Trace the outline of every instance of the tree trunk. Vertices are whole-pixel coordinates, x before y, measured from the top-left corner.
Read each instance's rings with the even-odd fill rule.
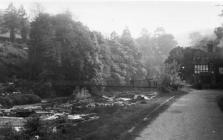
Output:
[[[21,31],[21,35],[23,42],[26,42],[27,40],[27,32],[25,28],[24,27]]]
[[[11,28],[10,31],[10,41],[13,42],[15,41],[15,32],[14,28]]]

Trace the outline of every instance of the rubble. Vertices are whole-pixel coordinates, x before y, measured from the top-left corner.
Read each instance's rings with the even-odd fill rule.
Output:
[[[38,104],[34,104],[30,105],[21,105],[13,106],[12,108],[13,110],[20,109],[34,110],[42,110],[42,106]]]
[[[99,119],[99,116],[96,115],[96,113],[86,114],[75,114],[59,113],[54,113],[56,114],[51,114],[51,115],[44,117],[46,118],[42,117],[41,119],[45,121],[54,120],[61,118],[65,118],[64,119],[78,122],[82,122],[94,120]]]
[[[0,109],[0,115],[5,116],[11,116],[9,117],[20,116],[18,117],[14,117],[17,118],[22,117],[24,119],[32,114],[39,116],[42,121],[47,121],[51,122],[62,119],[66,121],[71,122],[71,124],[75,124],[96,120],[100,118],[100,113],[95,113],[98,107],[100,109],[105,109],[116,106],[125,107],[134,105],[138,103],[146,103],[150,100],[157,96],[157,93],[155,92],[151,94],[145,93],[138,94],[126,92],[125,94],[120,93],[118,96],[106,96],[104,95],[100,97],[94,97],[90,96],[87,90],[85,89],[84,89],[73,98],[64,101],[66,102],[52,101],[42,100],[42,102],[38,104],[24,105],[13,106],[12,108],[8,109],[3,109],[5,108]],[[19,132],[19,127],[18,130]]]
[[[99,116],[96,115],[96,113],[93,113],[89,114],[78,114],[68,115],[68,120],[78,120],[89,121],[99,119]]]
[[[14,127],[14,129],[16,132],[20,132],[22,129],[22,127],[16,127],[18,126]]]
[[[43,117],[42,116],[42,120],[54,120],[59,118],[60,117],[66,116],[65,115],[65,113],[55,113],[55,114],[48,116],[48,114],[45,118]]]
[[[148,96],[142,95],[135,95],[133,99],[136,100],[149,100],[151,98],[146,97]]]

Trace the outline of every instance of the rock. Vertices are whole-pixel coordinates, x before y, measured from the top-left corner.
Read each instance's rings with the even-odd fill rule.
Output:
[[[91,96],[91,95],[87,89],[85,88],[83,88],[79,90],[80,91],[76,93],[75,98],[78,100],[87,99],[85,98],[90,98]]]
[[[134,95],[133,99],[136,100],[149,100],[151,98],[146,97],[148,96],[142,95]]]

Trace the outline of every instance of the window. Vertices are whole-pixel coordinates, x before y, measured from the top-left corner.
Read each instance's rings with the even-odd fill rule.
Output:
[[[219,74],[223,74],[223,67],[219,67]]]
[[[208,72],[208,65],[195,65],[194,68],[194,73],[197,74],[201,73],[202,72]]]

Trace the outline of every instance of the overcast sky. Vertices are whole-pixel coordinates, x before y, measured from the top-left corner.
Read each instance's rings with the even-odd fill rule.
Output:
[[[34,2],[38,2],[42,4],[46,12],[54,14],[68,10],[72,12],[74,16],[74,19],[81,21],[82,23],[86,25],[92,30],[96,30],[101,32],[107,35],[114,30],[121,34],[122,30],[127,26],[131,32],[134,37],[138,37],[142,28],[146,28],[149,32],[153,32],[157,27],[163,27],[168,33],[172,33],[176,38],[180,45],[188,45],[188,39],[185,38],[190,32],[197,31],[201,31],[205,32],[213,30],[215,27],[220,26],[223,21],[223,17],[218,16],[223,8],[222,6],[215,6],[223,3],[223,2],[197,1],[146,1],[148,0],[141,1],[137,1],[123,0],[119,1],[105,0],[0,0],[0,9],[5,9],[11,1],[17,7],[22,4],[23,4],[26,9],[30,10]]]

